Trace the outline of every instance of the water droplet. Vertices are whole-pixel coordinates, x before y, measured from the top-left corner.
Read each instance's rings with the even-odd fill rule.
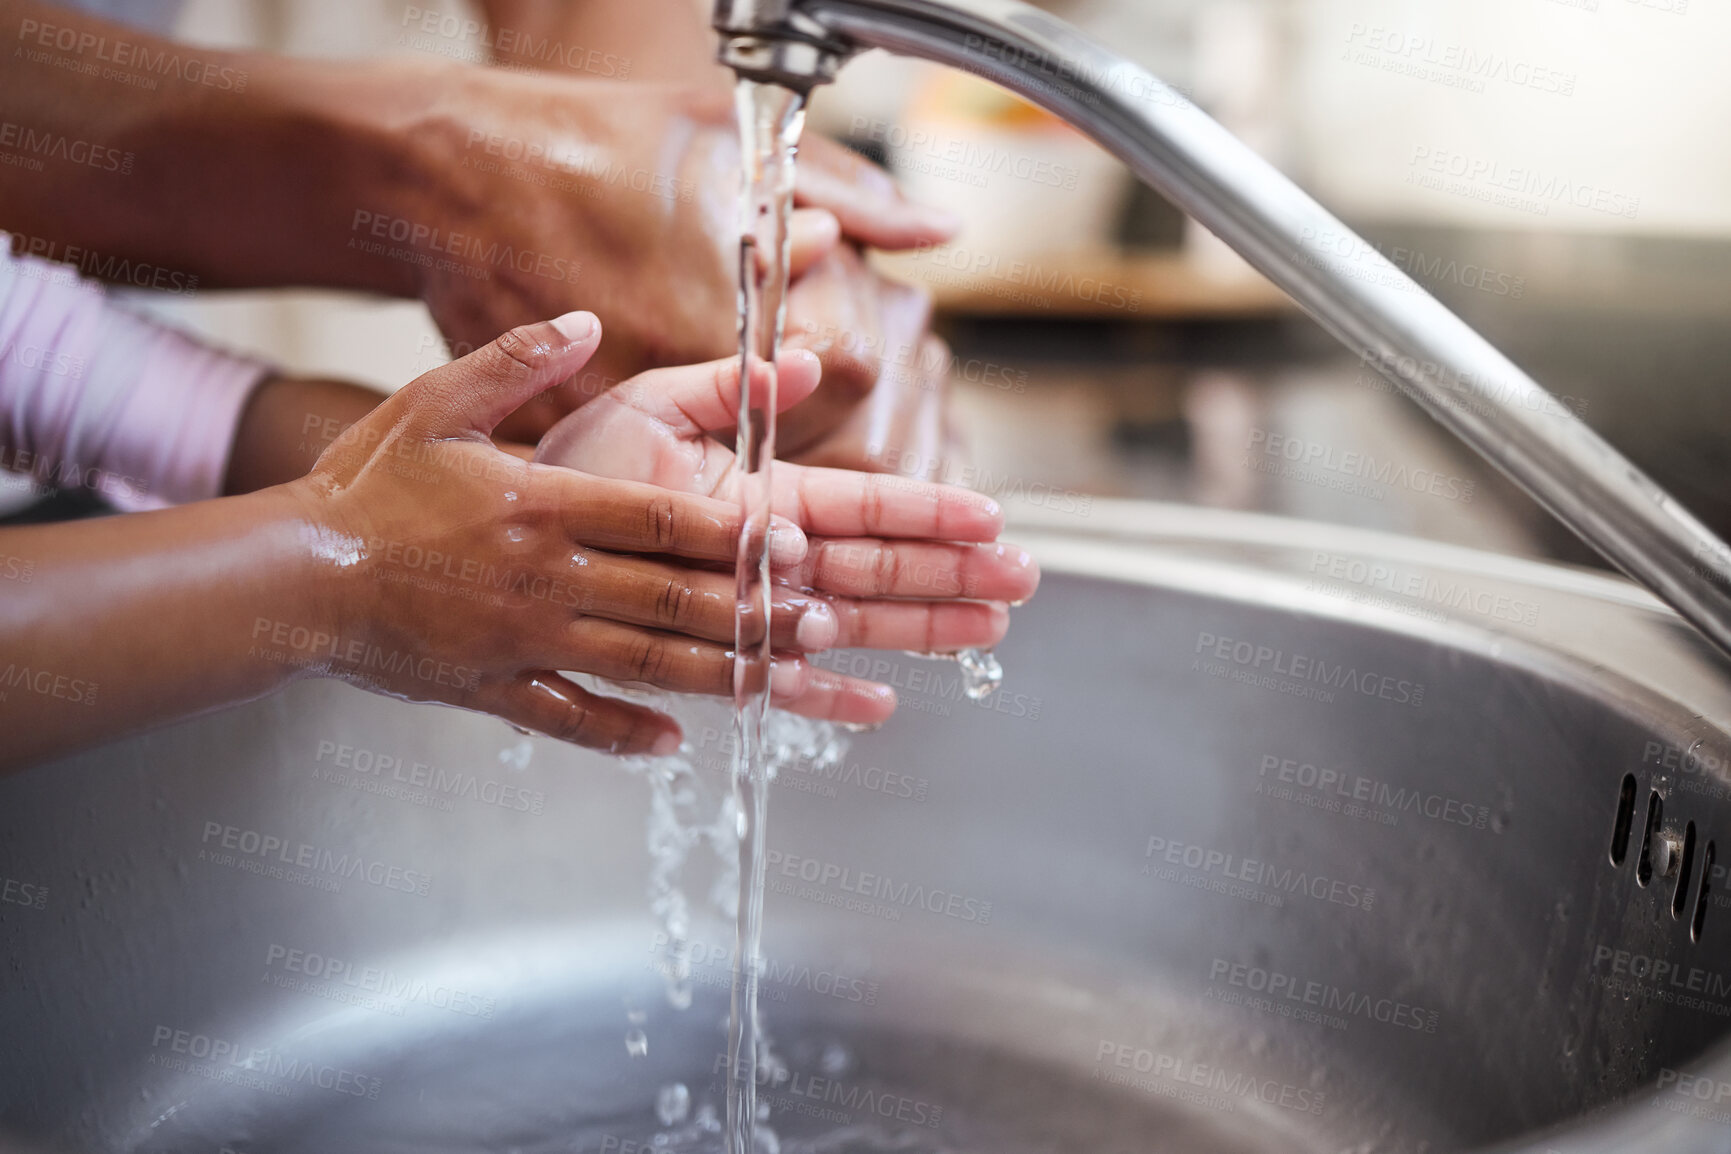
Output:
[[[656,1099],[656,1115],[663,1126],[672,1126],[684,1122],[689,1115],[690,1107],[690,1092],[685,1084],[677,1082],[660,1087]]]
[[[835,1077],[845,1074],[852,1068],[853,1057],[846,1047],[838,1043],[830,1043],[824,1047],[820,1055],[818,1065],[825,1075]]]
[[[963,674],[963,686],[965,694],[973,701],[982,701],[999,688],[1004,676],[1001,664],[990,650],[964,649],[956,655]]]
[[[625,1044],[628,1054],[633,1057],[646,1057],[648,1049],[648,1040],[644,1031],[639,1028],[633,1028],[625,1034]]]

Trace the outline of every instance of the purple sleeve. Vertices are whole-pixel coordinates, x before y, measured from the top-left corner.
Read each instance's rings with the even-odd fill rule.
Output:
[[[29,475],[43,485],[92,489],[123,510],[140,511],[215,497],[221,493],[235,431],[247,400],[271,367],[260,361],[218,351],[172,328],[118,307],[98,284],[81,279],[66,266],[17,255],[0,243],[0,467]]]

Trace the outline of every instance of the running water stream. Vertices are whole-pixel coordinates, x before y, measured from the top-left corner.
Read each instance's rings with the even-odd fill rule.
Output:
[[[788,89],[741,79],[735,91],[742,149],[741,236],[739,259],[740,376],[736,448],[743,525],[736,563],[735,747],[732,780],[738,835],[738,909],[729,1023],[725,1136],[727,1154],[751,1154],[755,1140],[757,1072],[764,1045],[758,1013],[766,845],[764,836],[770,774],[764,739],[772,666],[769,630],[771,590],[766,543],[770,520],[776,413],[776,362],[784,326],[796,152],[804,121],[804,97]],[[753,377],[766,380],[759,407],[752,406]]]

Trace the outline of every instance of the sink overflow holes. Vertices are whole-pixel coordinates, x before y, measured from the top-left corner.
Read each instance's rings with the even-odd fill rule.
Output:
[[[1653,852],[1662,820],[1663,801],[1657,790],[1652,790],[1649,795],[1644,835],[1638,860],[1636,877],[1639,885],[1644,888],[1650,884],[1653,876]]]
[[[1610,850],[1610,859],[1613,865],[1621,866],[1626,859],[1629,839],[1632,825],[1637,787],[1637,781],[1634,773],[1628,773],[1623,779]]]
[[[1691,940],[1698,942],[1702,931],[1708,903],[1711,876],[1716,856],[1716,848],[1714,842],[1709,840],[1705,848],[1699,887],[1690,928]]]
[[[1686,824],[1681,852],[1681,858],[1672,901],[1672,915],[1674,919],[1681,918],[1687,906],[1694,859],[1696,838],[1695,822],[1691,821]]]
[[[1657,789],[1649,792],[1641,845],[1636,864],[1636,881],[1642,889],[1651,886],[1656,873],[1661,877],[1676,876],[1669,906],[1673,919],[1681,920],[1688,912],[1690,940],[1698,942],[1703,931],[1717,851],[1715,843],[1709,839],[1702,851],[1698,885],[1694,885],[1698,833],[1692,819],[1684,827],[1679,846],[1677,834],[1662,830],[1664,802]],[[1622,778],[1609,851],[1610,863],[1620,867],[1628,858],[1639,784],[1633,772]],[[1692,907],[1690,900],[1692,884],[1695,892]]]

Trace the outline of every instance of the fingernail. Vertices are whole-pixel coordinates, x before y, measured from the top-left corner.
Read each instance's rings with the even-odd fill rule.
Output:
[[[785,658],[773,660],[770,677],[771,700],[784,701],[794,698],[803,688],[803,668],[798,660]]]
[[[654,742],[651,748],[652,755],[658,757],[668,757],[677,753],[681,744],[681,735],[676,731],[664,731]]]
[[[791,523],[783,522],[772,525],[769,535],[769,548],[771,565],[776,566],[790,565],[798,562],[805,556],[807,549],[807,540],[803,532]]]
[[[800,649],[810,652],[826,649],[834,643],[838,629],[835,614],[827,603],[819,601],[812,604],[802,613],[796,628],[796,643]]]
[[[587,311],[578,310],[566,313],[550,322],[570,343],[575,344],[589,339],[596,331],[598,321],[594,314]]]

